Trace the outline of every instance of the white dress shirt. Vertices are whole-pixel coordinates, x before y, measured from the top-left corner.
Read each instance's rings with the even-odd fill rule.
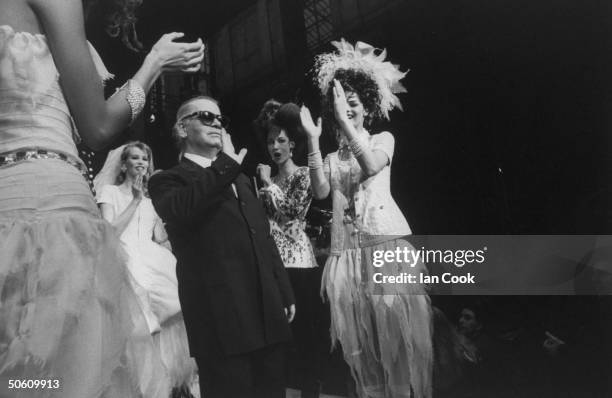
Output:
[[[191,153],[185,153],[183,156],[197,164],[203,168],[207,168],[211,166],[212,162],[217,158],[212,159],[199,155]],[[238,198],[237,191],[235,186],[233,182],[231,185],[234,193],[237,198]]]

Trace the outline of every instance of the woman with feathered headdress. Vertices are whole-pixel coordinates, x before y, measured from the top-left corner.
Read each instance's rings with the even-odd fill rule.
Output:
[[[323,95],[324,106],[335,128],[339,149],[328,155],[323,162],[319,147],[321,119],[314,123],[308,109],[304,106],[301,111],[302,124],[309,137],[308,158],[313,194],[318,200],[332,194],[333,216],[331,236],[331,254],[327,261],[321,286],[329,299],[332,319],[331,330],[333,342],[340,342],[357,387],[357,393],[361,398],[432,397],[431,379],[433,364],[432,335],[432,310],[424,286],[418,283],[383,283],[383,277],[410,274],[415,277],[426,271],[423,263],[407,264],[396,258],[381,265],[373,261],[379,254],[413,249],[408,242],[397,237],[412,234],[409,225],[390,194],[390,168],[393,157],[394,139],[390,132],[372,134],[364,127],[382,117],[389,118],[389,111],[401,105],[395,93],[405,91],[399,80],[406,74],[386,60],[386,52],[377,53],[373,47],[361,42],[353,46],[343,40],[333,43],[338,52],[318,56],[316,61],[317,83]]]

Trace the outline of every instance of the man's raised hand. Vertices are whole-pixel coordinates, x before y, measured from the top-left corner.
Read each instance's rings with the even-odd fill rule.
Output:
[[[243,148],[237,153],[236,152],[232,142],[230,134],[223,128],[222,131],[222,151],[229,156],[238,163],[241,164],[247,152],[247,149]]]

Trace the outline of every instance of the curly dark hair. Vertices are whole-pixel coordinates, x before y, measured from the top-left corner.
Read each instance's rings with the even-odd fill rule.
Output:
[[[279,108],[274,117],[274,124],[285,130],[288,138],[294,142],[301,138],[304,138],[304,134],[301,127],[300,108],[296,103],[285,103]]]
[[[105,31],[112,37],[119,37],[126,47],[136,52],[140,51],[143,47],[137,36],[135,26],[137,21],[136,14],[137,8],[141,5],[143,0],[83,0],[86,17],[92,14],[94,8],[103,15],[105,22]]]
[[[276,113],[282,104],[278,101],[274,99],[268,99],[264,104],[260,111],[258,116],[253,123],[256,129],[261,129],[261,131],[266,132],[269,128],[271,123],[273,123],[274,117]]]
[[[287,136],[291,141],[295,141],[299,137],[298,129],[300,124],[299,115],[299,108],[296,104],[290,103],[282,104],[274,99],[269,99],[264,104],[258,116],[253,122],[258,137],[263,140],[263,146],[267,145],[267,134],[273,131],[277,132],[281,129],[285,130]]]
[[[274,99],[268,99],[262,107],[256,119],[252,123],[255,136],[255,140],[261,151],[265,153],[266,149],[267,135],[270,128],[276,127],[274,124],[274,116],[282,104],[278,101]]]
[[[365,124],[368,125],[382,117],[382,113],[380,109],[380,105],[381,99],[376,82],[367,74],[361,70],[349,69],[339,69],[334,73],[334,78],[340,82],[346,92],[352,92],[357,94],[364,107],[367,114],[364,119]],[[324,117],[334,121],[333,88],[333,80],[332,80],[326,96],[323,99]]]
[[[271,99],[265,102],[257,118],[253,123],[257,142],[263,152],[267,152],[268,135],[273,134],[278,134],[281,130],[284,131],[288,139],[294,143],[293,154],[293,158],[296,164],[304,164],[306,160],[305,155],[305,136],[301,129],[301,122],[299,118],[299,113],[300,109],[295,103],[287,103],[283,104],[273,99]]]

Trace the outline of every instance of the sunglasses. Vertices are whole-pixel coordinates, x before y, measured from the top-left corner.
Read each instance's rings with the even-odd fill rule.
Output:
[[[197,111],[187,115],[181,118],[181,121],[191,118],[196,118],[204,125],[208,126],[212,126],[217,119],[223,128],[228,127],[230,120],[225,116],[216,114],[211,112],[205,111]]]

